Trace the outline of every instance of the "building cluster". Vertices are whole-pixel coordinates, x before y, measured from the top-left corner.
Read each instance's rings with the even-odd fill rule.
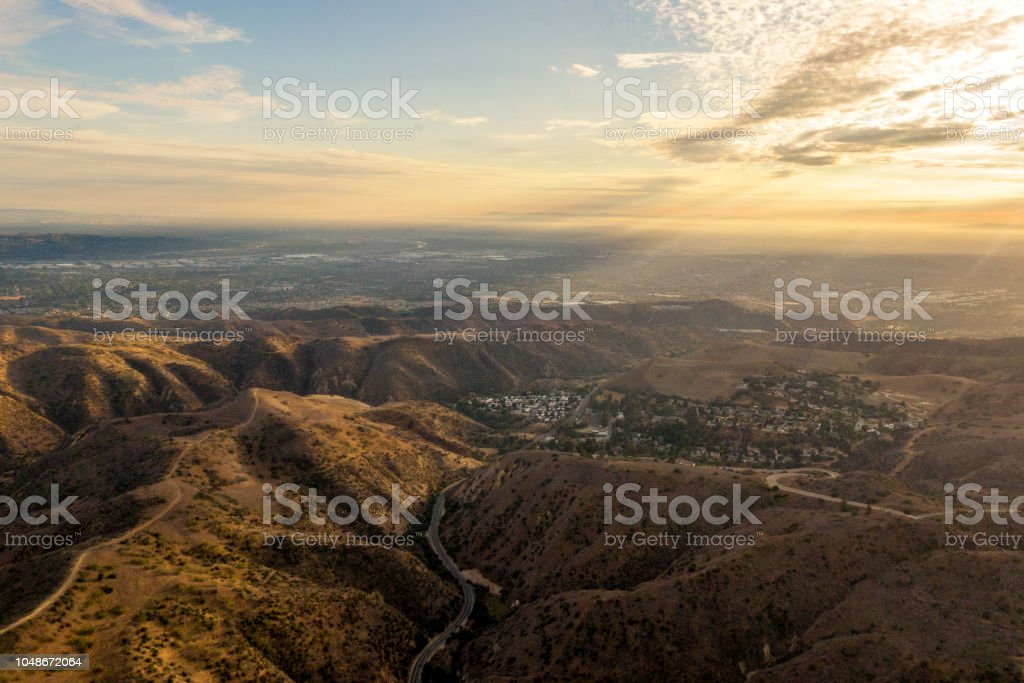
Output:
[[[578,394],[563,392],[554,393],[532,393],[482,398],[476,399],[478,406],[487,412],[495,414],[503,414],[521,417],[530,422],[552,423],[560,421],[578,406],[581,398]]]
[[[642,457],[721,464],[780,467],[829,462],[845,456],[855,444],[865,439],[892,436],[899,432],[919,428],[919,423],[908,418],[905,405],[867,400],[877,388],[860,380],[816,373],[795,373],[784,376],[754,376],[739,383],[731,400],[704,401],[661,395],[629,393],[610,402],[601,397],[594,400],[594,413],[600,410],[608,430],[605,445],[600,448],[605,454],[622,457]],[[578,435],[585,438],[594,436],[585,430]]]

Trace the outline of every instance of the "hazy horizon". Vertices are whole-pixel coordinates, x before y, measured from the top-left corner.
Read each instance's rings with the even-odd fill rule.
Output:
[[[286,7],[249,8],[218,1],[198,7],[152,0],[26,0],[0,8],[0,78],[15,97],[35,88],[73,96],[38,119],[39,100],[5,119],[0,222],[33,225],[65,212],[95,222],[230,225],[404,224],[511,230],[640,230],[719,238],[725,243],[762,235],[871,250],[988,250],[1021,243],[1018,191],[1021,128],[1017,45],[1024,34],[1023,13],[994,0],[953,7],[917,2],[898,5],[824,0],[724,7],[704,1],[585,3],[578,0],[481,7],[467,14],[458,2],[397,6],[381,13],[355,4],[316,8],[311,20]],[[9,213],[38,214],[12,222]],[[370,39],[386,27],[389,40]],[[58,131],[69,139],[39,139]]]

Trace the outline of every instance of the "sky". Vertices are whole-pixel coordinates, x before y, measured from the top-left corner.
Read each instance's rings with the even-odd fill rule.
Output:
[[[649,0],[389,3],[159,2],[155,0],[0,0],[0,130],[0,222],[65,220],[248,225],[432,225],[476,228],[668,231],[683,236],[746,238],[779,243],[999,249],[1020,239],[1024,88],[1024,9],[1011,2],[930,0]],[[302,88],[324,91],[312,103],[296,96]],[[71,95],[63,107],[48,100],[51,93]],[[382,97],[346,106],[378,90]],[[46,98],[20,99],[35,89]]]

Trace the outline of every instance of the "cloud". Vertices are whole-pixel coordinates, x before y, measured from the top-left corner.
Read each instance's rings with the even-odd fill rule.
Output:
[[[618,67],[624,69],[644,69],[656,67],[692,64],[697,61],[707,59],[707,53],[691,52],[649,52],[645,53],[621,53],[616,55]]]
[[[4,88],[20,93],[26,92],[30,90],[39,90],[49,94],[51,86],[51,78],[57,78],[57,89],[59,94],[69,96],[66,100],[68,108],[83,120],[87,121],[118,112],[119,108],[110,102],[103,95],[92,90],[85,90],[73,80],[62,77],[38,76],[0,72],[0,83],[4,83]]]
[[[594,177],[569,177],[563,183],[547,185],[543,190],[530,195],[529,206],[514,205],[502,210],[491,211],[486,214],[488,219],[515,221],[536,221],[570,219],[578,220],[582,217],[598,217],[641,218],[648,217],[666,199],[697,184],[693,179],[675,175],[653,175],[629,176],[608,174]]]
[[[151,46],[173,44],[181,46],[209,43],[221,43],[247,40],[244,32],[240,29],[217,24],[214,20],[192,11],[187,11],[182,15],[175,15],[153,0],[61,0],[64,4],[78,11],[80,17],[92,28],[102,33],[115,35],[133,44]]]
[[[946,133],[948,127],[932,127],[915,125],[886,128],[862,128],[846,127],[831,131],[821,137],[823,142],[849,146],[866,150],[895,149],[939,144]]]
[[[462,205],[467,194],[474,197],[483,191],[475,184],[491,182],[485,170],[457,168],[406,157],[335,148],[292,147],[262,144],[197,144],[169,129],[159,141],[107,134],[89,126],[76,133],[73,141],[46,145],[17,141],[4,142],[5,163],[0,169],[0,206],[37,206],[55,210],[167,216],[177,219],[190,216],[219,216],[235,218],[303,220],[307,219],[394,220],[408,216],[401,205],[390,200],[398,194],[423,207],[438,214]]]
[[[593,78],[600,74],[600,67],[594,68],[579,63],[575,63],[566,69],[567,73],[578,76],[582,78]]]
[[[41,9],[41,3],[37,0],[0,0],[0,50],[5,52],[38,39],[59,29],[67,24],[66,20],[49,16]]]
[[[509,142],[528,142],[545,139],[546,135],[539,133],[499,133],[492,136],[494,139]]]
[[[261,98],[248,92],[243,85],[244,73],[230,66],[216,65],[178,80],[155,83],[131,83],[100,93],[104,99],[124,105],[133,105],[177,115],[184,114],[186,119],[208,123],[231,123],[250,116],[258,115],[261,110]]]
[[[822,153],[815,145],[781,145],[773,148],[774,159],[783,162],[808,166],[827,166],[834,165],[838,160],[838,156],[827,153]]]
[[[427,110],[419,113],[423,119],[431,120],[456,126],[474,127],[487,122],[488,118],[484,116],[466,117],[460,117],[448,114],[439,110]]]
[[[475,117],[455,117],[450,120],[450,124],[458,126],[467,126],[471,127],[479,125],[488,121],[488,117],[479,116]]]
[[[575,63],[563,69],[553,65],[548,66],[548,71],[552,73],[564,73],[588,79],[596,77],[601,73],[601,66],[593,67],[578,63]]]
[[[544,122],[546,132],[547,131],[572,129],[581,130],[587,130],[600,128],[606,125],[608,121],[595,121],[580,119],[557,119],[549,119]]]
[[[944,108],[944,80],[975,76],[1013,91],[1024,87],[1019,46],[1024,39],[1024,7],[998,0],[982,0],[954,5],[918,0],[896,3],[867,0],[779,0],[771,2],[721,2],[717,0],[639,0],[634,6],[651,15],[685,48],[679,51],[617,54],[620,69],[674,68],[675,83],[665,85],[705,92],[739,79],[744,90],[760,90],[753,104],[761,118],[708,123],[713,126],[758,125],[758,144],[746,145],[743,152],[686,143],[654,143],[662,152],[680,160],[743,161],[771,160],[802,165],[829,165],[852,161],[866,162],[940,148],[947,130],[989,124],[1000,118],[999,107],[991,107],[975,119],[950,118]],[[963,145],[943,151],[943,163],[963,163],[978,150]],[[1003,146],[1002,154],[1014,153],[1009,146]]]
[[[29,166],[35,172],[71,177],[82,183],[101,183],[103,177],[116,178],[120,183],[130,179],[146,185],[147,178],[133,175],[138,168],[145,167],[152,177],[177,175],[184,171],[218,174],[229,184],[233,173],[252,179],[266,177],[322,178],[328,180],[339,175],[349,177],[378,176],[410,177],[435,175],[447,172],[445,166],[402,157],[332,148],[326,149],[295,150],[259,144],[226,146],[197,144],[179,141],[172,144],[142,140],[90,130],[79,132],[72,144],[41,146],[35,144],[12,141],[8,148],[11,153],[39,156],[39,163],[26,165],[23,170],[29,173]],[[68,168],[59,170],[47,163],[48,159],[59,159],[68,163]],[[93,164],[93,179],[88,181],[78,171]]]

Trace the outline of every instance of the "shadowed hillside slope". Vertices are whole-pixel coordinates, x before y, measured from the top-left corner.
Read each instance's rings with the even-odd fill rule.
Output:
[[[59,480],[61,491],[81,496],[72,509],[81,517],[73,547],[46,554],[45,573],[29,570],[40,565],[40,548],[0,548],[0,603],[5,624],[29,613],[33,605],[46,605],[39,615],[0,636],[0,649],[14,651],[69,650],[90,652],[93,680],[307,680],[401,680],[415,651],[457,610],[458,592],[431,570],[433,560],[415,526],[403,520],[378,527],[359,520],[347,525],[317,525],[306,515],[295,525],[263,524],[264,485],[297,484],[302,492],[313,486],[324,497],[391,495],[393,485],[418,500],[409,508],[426,522],[431,495],[479,465],[461,439],[481,427],[439,406],[395,404],[374,408],[350,399],[251,390],[208,412],[157,415],[103,424],[68,450],[41,457],[8,485],[25,494]],[[19,533],[50,533],[49,529],[18,528]],[[405,537],[407,544],[390,546],[384,540]],[[340,538],[336,545],[308,539]]]

